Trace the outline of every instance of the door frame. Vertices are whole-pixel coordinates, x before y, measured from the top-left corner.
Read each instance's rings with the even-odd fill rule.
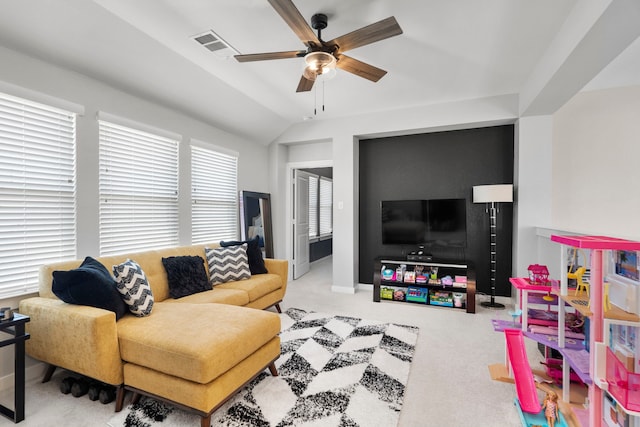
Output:
[[[294,212],[293,199],[293,174],[295,169],[307,169],[329,167],[333,167],[333,160],[319,160],[317,161],[311,161],[289,162],[286,165],[287,175],[286,186],[286,204],[285,208],[286,222],[285,238],[286,244],[286,258],[288,261],[288,280],[293,280],[293,216]]]

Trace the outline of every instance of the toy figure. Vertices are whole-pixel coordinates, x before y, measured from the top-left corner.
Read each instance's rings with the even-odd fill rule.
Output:
[[[556,393],[552,391],[549,391],[546,396],[543,403],[544,414],[545,414],[547,421],[549,427],[554,427],[556,419],[560,418],[559,417],[558,397]]]

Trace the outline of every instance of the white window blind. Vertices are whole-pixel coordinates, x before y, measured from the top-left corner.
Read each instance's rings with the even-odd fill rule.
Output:
[[[0,94],[0,299],[38,291],[38,269],[43,264],[76,258],[75,199],[75,151],[76,115],[70,112],[6,95]]]
[[[309,232],[309,238],[314,238],[318,237],[318,181],[318,177],[314,175],[310,175],[309,178]]]
[[[333,206],[332,199],[333,201],[332,188],[332,180],[324,177],[320,177],[319,204],[319,230],[320,238],[332,234],[332,210]]]
[[[237,156],[216,151],[192,145],[191,150],[192,198],[192,243],[207,243],[222,240],[236,240],[238,235],[238,227]]]
[[[100,213],[100,254],[107,255],[174,246],[178,244],[178,140],[99,120],[99,150],[100,164],[99,179]]]

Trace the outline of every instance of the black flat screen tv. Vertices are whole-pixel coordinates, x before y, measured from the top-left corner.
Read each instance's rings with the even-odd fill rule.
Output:
[[[403,200],[381,201],[382,244],[392,244],[438,246],[466,247],[466,199],[430,199],[428,200]]]

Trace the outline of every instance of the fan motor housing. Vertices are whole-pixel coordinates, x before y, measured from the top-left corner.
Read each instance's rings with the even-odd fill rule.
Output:
[[[328,18],[326,14],[319,13],[315,14],[311,17],[311,22],[312,28],[317,30],[321,30],[326,28],[328,24]]]

